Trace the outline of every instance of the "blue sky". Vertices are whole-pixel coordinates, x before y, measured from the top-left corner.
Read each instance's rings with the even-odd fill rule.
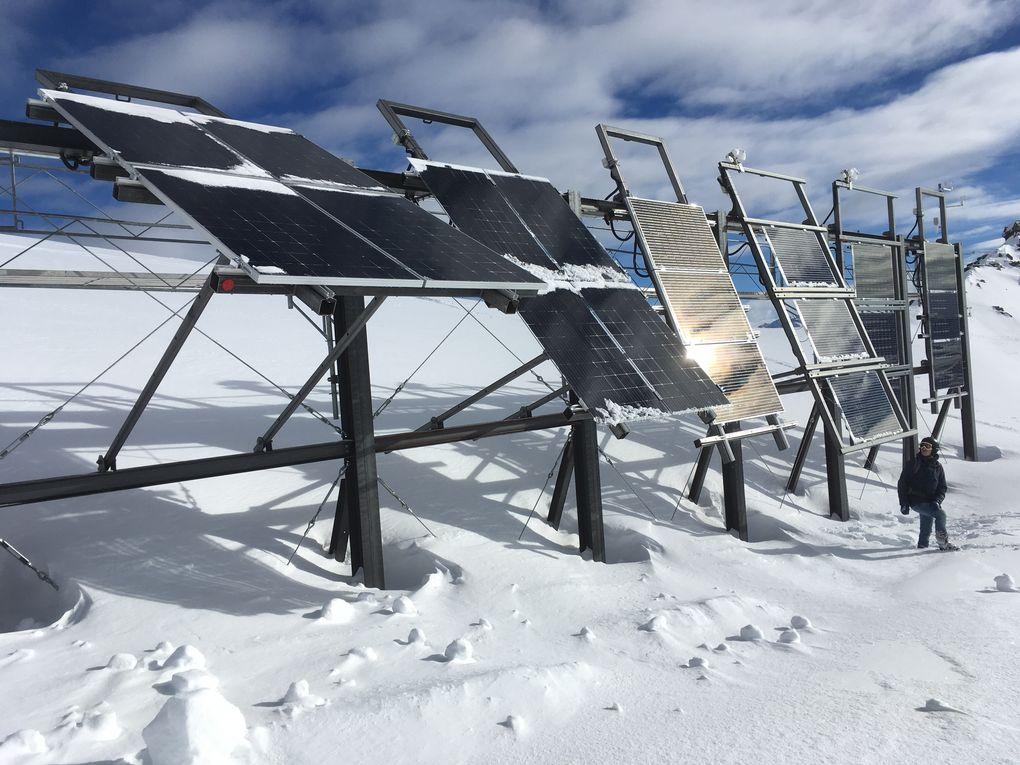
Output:
[[[380,96],[478,116],[523,171],[548,176],[559,186],[601,196],[611,189],[593,127],[601,121],[664,136],[691,197],[711,210],[727,205],[715,182],[716,162],[735,145],[748,151],[748,164],[807,176],[818,215],[828,212],[831,180],[846,166],[860,167],[862,183],[903,193],[898,218],[909,228],[913,186],[954,183],[950,233],[972,250],[993,247],[1003,226],[1020,215],[1020,4],[1013,2],[885,2],[873,4],[795,0],[717,3],[577,0],[533,2],[436,0],[426,3],[393,2],[163,3],[38,1],[29,4],[0,0],[7,25],[0,31],[0,52],[8,66],[0,88],[4,118],[21,118],[25,98],[35,92],[34,67],[46,67],[200,94],[236,117],[286,124],[366,167],[399,168],[403,161],[374,105]],[[476,146],[467,134],[422,130],[434,157],[455,161],[477,161]],[[651,153],[630,152],[623,165],[628,178],[647,193],[664,193],[666,181]],[[779,209],[768,189],[748,196],[759,209]]]

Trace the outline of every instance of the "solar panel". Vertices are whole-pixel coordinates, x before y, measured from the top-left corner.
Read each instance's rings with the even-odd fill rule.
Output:
[[[781,412],[783,407],[777,390],[756,343],[752,342],[699,345],[689,352],[698,361],[709,376],[723,391],[731,403],[715,408],[717,422],[729,422]]]
[[[959,298],[956,290],[941,292],[928,292],[929,329],[933,339],[938,340],[960,337],[961,332],[961,322],[959,310]]]
[[[708,408],[725,403],[725,399],[720,396],[718,387],[694,360],[688,358],[678,337],[650,308],[644,295],[636,289],[604,288],[587,288],[582,290],[582,295],[596,317],[607,329],[626,355],[664,400],[664,410],[678,412]]]
[[[963,354],[962,341],[959,337],[955,339],[932,344],[931,351],[932,374],[935,388],[940,389],[962,386],[965,384],[963,361]]]
[[[925,242],[923,251],[924,263],[925,289],[930,290],[958,290],[957,275],[957,258],[955,248],[950,244],[931,242]]]
[[[568,290],[554,290],[548,293],[522,302],[520,309],[521,316],[581,401],[594,413],[610,410],[609,402],[624,406],[665,410],[666,402],[651,389],[601,323],[592,314],[588,304],[580,295]]]
[[[702,208],[696,205],[663,202],[633,197],[627,199],[633,216],[637,218],[650,255],[653,259],[657,269],[688,269],[726,272],[727,268]]]
[[[816,233],[802,229],[771,227],[765,230],[770,246],[789,286],[839,286],[839,281],[836,277]]]
[[[866,312],[861,314],[861,318],[869,337],[878,355],[883,357],[891,364],[901,364],[905,363],[900,344],[898,328],[898,315],[893,312]]]
[[[212,117],[199,117],[195,119],[206,130],[258,165],[284,181],[319,180],[365,188],[383,190],[378,182],[355,168],[350,164],[315,144],[303,136],[290,130]]]
[[[873,299],[894,299],[896,295],[895,288],[895,271],[892,259],[892,247],[868,243],[856,243],[851,245],[854,267],[854,284],[858,298]]]
[[[228,252],[248,262],[259,282],[291,281],[296,277],[309,284],[343,284],[351,282],[421,286],[422,278],[331,219],[289,188],[273,180],[258,180],[222,174],[188,170],[160,170],[147,168],[139,170],[139,175],[153,186],[161,196],[181,210]]]
[[[618,265],[606,252],[553,186],[546,180],[511,175],[491,173],[492,180],[501,193],[542,245],[546,252],[560,265],[593,266],[620,271]]]
[[[432,164],[416,164],[421,178],[460,230],[499,253],[510,255],[524,262],[551,269],[558,265],[546,252],[484,171],[464,169]]]
[[[468,236],[402,197],[299,186],[293,186],[294,190],[410,269],[429,280],[467,287],[489,285],[499,282],[507,289],[533,288],[541,282],[525,271]]]
[[[663,289],[665,301],[687,341],[693,343],[708,343],[747,339],[752,334],[743,309],[735,292],[732,281],[728,274],[679,272],[662,270],[656,274]]]
[[[171,109],[139,105],[109,99],[52,91],[40,91],[57,105],[60,112],[95,142],[106,150],[116,152],[126,162],[141,164],[153,164],[228,170],[244,167],[247,163],[234,152],[207,134],[186,115]],[[255,167],[246,167],[249,174],[266,174]]]
[[[820,362],[836,361],[844,359],[869,356],[868,351],[854,323],[846,300],[814,298],[794,301],[817,356]]]
[[[827,378],[828,383],[848,425],[852,439],[857,442],[879,438],[900,433],[902,429],[891,402],[876,371],[865,371]]]

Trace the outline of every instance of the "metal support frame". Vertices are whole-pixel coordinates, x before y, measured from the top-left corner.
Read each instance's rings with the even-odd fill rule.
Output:
[[[385,296],[376,296],[359,316],[343,322],[345,328],[342,335],[334,342],[332,349],[312,373],[298,392],[294,395],[275,420],[257,440],[254,451],[272,450],[272,440],[290,417],[304,401],[325,374],[334,367],[338,359],[342,359],[344,352],[356,342],[364,339],[363,331],[367,323],[385,300]],[[341,304],[364,303],[363,298],[343,297],[337,299],[337,317],[341,309]],[[337,332],[341,322],[335,322]]]
[[[572,431],[575,491],[577,508],[580,552],[590,548],[593,562],[606,562],[605,538],[604,534],[597,424],[592,420],[585,420],[572,425]]]
[[[120,451],[184,344],[215,291],[214,279],[210,275],[194,300],[157,365],[143,388],[116,435],[106,453],[98,458],[97,462],[100,471],[116,470],[116,459]]]
[[[729,462],[724,462],[722,466],[722,476],[724,496],[725,524],[727,531],[736,531],[742,541],[748,541],[748,532],[743,459],[742,454],[742,442],[738,439],[731,444],[733,459]],[[726,430],[738,431],[740,427],[740,421],[734,421],[726,424]]]
[[[571,430],[564,445],[553,493],[547,517],[547,523],[555,529],[559,530],[562,519],[563,510],[569,489],[570,481],[573,474],[574,457],[573,452],[573,430]]]
[[[498,163],[503,170],[510,173],[519,173],[517,169],[491,136],[476,118],[380,99],[377,103],[377,107],[394,132],[395,139],[411,157],[425,160],[429,158],[404,122],[401,117],[408,117],[421,120],[427,123],[436,122],[451,126],[470,129]]]
[[[710,465],[713,448],[709,446],[701,448],[692,476],[687,496],[690,502],[697,503],[700,499],[701,494],[708,471]]]
[[[846,482],[844,453],[841,448],[841,438],[838,430],[839,422],[836,410],[838,405],[830,390],[826,387],[823,392],[823,400],[822,411],[829,410],[832,414],[831,418],[838,428],[834,430],[824,429],[825,456],[828,496],[829,515],[844,522],[850,519],[849,506]]]
[[[890,382],[895,378],[900,380],[901,396],[894,396],[901,405],[911,432],[902,440],[902,462],[905,467],[916,453],[918,440],[917,427],[916,396],[911,371],[913,367],[913,340],[910,313],[910,294],[906,266],[906,251],[903,240],[896,232],[895,200],[899,197],[893,193],[853,183],[847,180],[837,179],[832,182],[833,212],[833,226],[832,235],[838,259],[842,260],[845,244],[874,244],[889,248],[893,279],[893,298],[889,300],[858,298],[856,302],[860,308],[871,308],[895,315],[898,345],[903,355],[901,363],[890,366],[885,373]],[[880,197],[886,202],[886,229],[880,236],[848,231],[844,227],[841,192],[864,194]],[[879,447],[875,446],[870,449],[864,464],[869,471],[874,465]]]
[[[45,88],[61,90],[76,89],[114,95],[119,100],[130,100],[135,98],[147,101],[195,109],[203,114],[219,117],[228,116],[201,97],[88,77],[42,69],[36,69],[36,80]]]
[[[820,414],[817,400],[813,405],[805,425],[804,432],[796,454],[786,486],[786,492],[791,493],[797,493],[800,477],[810,448],[810,444],[818,424]]]
[[[352,575],[362,568],[366,587],[385,588],[385,582],[376,465],[376,444],[371,389],[370,367],[367,336],[363,329],[375,309],[365,306],[363,297],[340,297],[334,317],[335,331],[341,338],[335,347],[341,349],[339,355],[341,399],[341,429],[351,444],[334,524],[349,531]],[[340,560],[345,557],[347,545],[338,543],[333,550],[334,558]],[[326,368],[332,365],[334,358],[328,358]]]

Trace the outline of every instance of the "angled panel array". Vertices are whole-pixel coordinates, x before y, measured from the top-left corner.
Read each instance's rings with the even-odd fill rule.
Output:
[[[911,432],[885,372],[886,361],[876,353],[838,261],[829,249],[826,231],[819,223],[807,199],[804,180],[725,162],[720,163],[721,182],[733,201],[735,211],[780,318],[828,432],[840,441],[842,451],[849,452],[904,437]],[[734,177],[746,173],[793,184],[806,218],[805,224],[768,220],[749,215],[734,185]],[[789,318],[787,303],[791,303],[801,318],[807,337],[807,349]],[[872,285],[881,278],[871,274],[864,281]]]
[[[291,130],[43,89],[42,95],[67,119],[160,198],[205,232],[210,241],[248,270],[256,282],[407,289],[502,289],[534,294],[542,282],[501,255],[433,217],[399,195],[387,192],[368,176]]]
[[[783,408],[754,337],[724,260],[703,210],[697,205],[665,202],[626,196],[625,202],[659,298],[688,352],[701,363],[707,374],[726,392],[731,404],[716,409],[716,423],[722,423],[780,413]]]
[[[677,335],[657,316],[621,268],[610,257],[546,179],[411,160],[423,181],[459,228],[486,245],[519,261],[548,281],[552,290],[521,304],[520,314],[584,405],[604,419],[623,420],[655,413],[676,413],[722,406],[728,401],[719,388],[693,359],[687,357]]]

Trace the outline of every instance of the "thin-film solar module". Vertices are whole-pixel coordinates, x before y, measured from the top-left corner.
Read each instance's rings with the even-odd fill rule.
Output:
[[[484,171],[429,164],[419,166],[419,175],[459,229],[498,253],[512,256],[524,262],[550,269],[556,268],[557,264],[546,252]]]
[[[146,106],[104,98],[52,91],[41,91],[74,125],[105,149],[115,152],[125,161],[136,164],[154,164],[187,167],[197,167],[221,170],[232,170],[247,165],[242,158],[207,134],[186,115],[173,109]],[[248,165],[246,172],[253,174],[265,174],[257,168]]]
[[[190,170],[160,170],[145,167],[138,174],[153,186],[159,194],[187,215],[230,253],[244,260],[255,272],[259,282],[292,281],[297,277],[310,284],[343,284],[351,282],[421,286],[422,278],[336,222],[284,185],[272,180],[261,180]]]
[[[592,266],[619,271],[619,267],[570,208],[564,199],[548,181],[520,176],[492,173],[492,181],[549,254],[559,265]]]
[[[499,282],[509,289],[535,288],[543,282],[468,236],[402,197],[298,186],[292,186],[293,190],[313,203],[413,271],[429,280],[466,286],[487,285]]]
[[[892,247],[868,243],[853,243],[851,247],[854,266],[854,284],[858,298],[873,299],[895,299],[895,274],[892,256]]]
[[[929,290],[958,290],[957,273],[957,258],[955,248],[949,244],[934,242],[926,242],[923,248],[925,288]]]
[[[795,301],[799,313],[819,361],[825,362],[864,357],[869,355],[863,340],[854,323],[846,300],[813,298]]]
[[[702,208],[696,205],[673,203],[630,197],[627,202],[641,229],[648,251],[657,269],[671,269],[726,272],[727,268]]]
[[[303,136],[290,130],[212,117],[195,118],[203,128],[273,175],[285,181],[318,180],[344,184],[369,189],[383,190],[379,183],[350,164],[315,144]]]
[[[661,270],[656,273],[664,292],[665,301],[687,341],[696,344],[745,340],[751,335],[751,330],[730,278],[727,273],[709,272],[696,273]]]
[[[777,390],[758,347],[754,342],[702,345],[691,349],[691,354],[730,400],[730,404],[715,408],[717,422],[729,422],[781,412],[783,407]]]
[[[789,285],[794,286],[839,286],[839,281],[836,277],[816,233],[802,229],[771,227],[765,230],[772,250]]]
[[[849,427],[852,438],[855,442],[879,438],[901,432],[901,427],[889,397],[875,370],[848,374],[826,379]]]
[[[898,316],[896,312],[869,312],[861,313],[861,318],[869,337],[878,355],[884,357],[888,363],[896,365],[904,363],[903,355],[900,347],[898,328]]]
[[[928,292],[929,328],[933,339],[938,340],[957,338],[961,335],[961,322],[959,310],[959,298],[957,292],[955,290],[942,292]]]
[[[963,361],[962,341],[959,337],[945,342],[933,343],[932,348],[932,366],[935,389],[943,389],[965,385]]]

